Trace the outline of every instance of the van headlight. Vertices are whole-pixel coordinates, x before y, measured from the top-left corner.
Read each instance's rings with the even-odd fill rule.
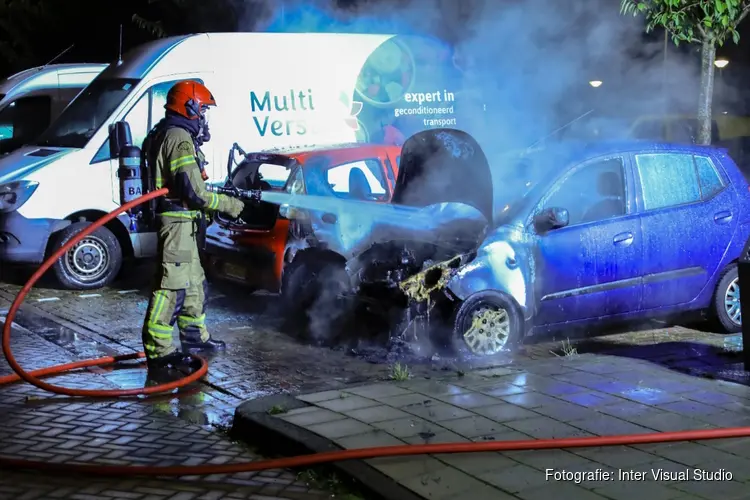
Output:
[[[22,180],[4,184],[0,184],[0,213],[7,213],[17,210],[26,203],[38,187],[39,183],[35,181]]]

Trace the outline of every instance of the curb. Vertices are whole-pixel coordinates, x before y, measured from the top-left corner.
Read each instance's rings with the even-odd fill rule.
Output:
[[[235,438],[257,447],[262,451],[279,455],[292,456],[334,451],[343,449],[332,441],[305,429],[269,414],[269,410],[274,407],[283,407],[290,410],[314,406],[292,396],[286,395],[275,395],[244,402],[237,408],[230,433]],[[418,495],[363,461],[352,460],[343,462],[337,462],[326,465],[341,475],[354,480],[368,497],[380,500],[423,500],[422,496]]]

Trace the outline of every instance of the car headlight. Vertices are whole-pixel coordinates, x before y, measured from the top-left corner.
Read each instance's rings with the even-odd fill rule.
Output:
[[[37,181],[20,180],[0,185],[0,213],[7,213],[17,210],[28,201],[39,185]]]

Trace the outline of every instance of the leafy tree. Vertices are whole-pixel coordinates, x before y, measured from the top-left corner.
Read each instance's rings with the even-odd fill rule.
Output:
[[[750,0],[621,0],[621,14],[641,15],[645,17],[647,33],[658,27],[665,28],[677,46],[680,42],[701,44],[701,82],[697,117],[700,124],[698,144],[711,144],[712,104],[714,85],[714,65],[717,46],[722,46],[730,37],[736,45],[740,38],[737,27],[750,12]]]

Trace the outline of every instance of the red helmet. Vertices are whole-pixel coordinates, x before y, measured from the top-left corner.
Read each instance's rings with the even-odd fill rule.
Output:
[[[165,109],[172,111],[189,119],[198,119],[205,106],[216,106],[216,102],[212,94],[205,85],[196,81],[186,80],[176,84],[168,91]]]

